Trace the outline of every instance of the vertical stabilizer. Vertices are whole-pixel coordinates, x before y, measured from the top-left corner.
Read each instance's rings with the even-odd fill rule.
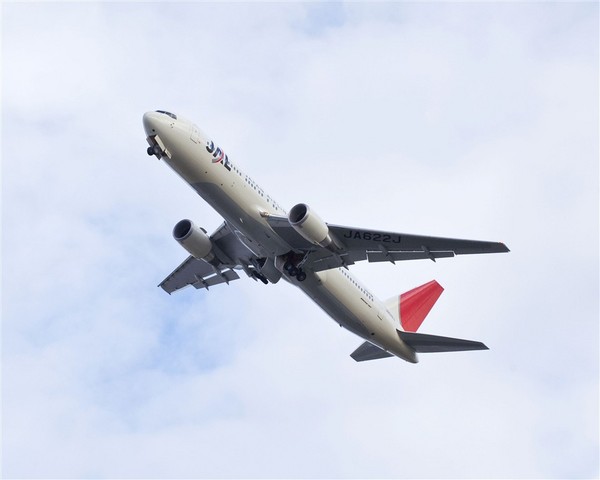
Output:
[[[399,322],[403,330],[409,332],[416,332],[442,293],[444,288],[436,281],[434,280],[430,282],[388,300],[386,303],[388,309]]]
[[[436,281],[434,280],[428,283],[400,295],[399,306],[400,322],[404,330],[410,332],[416,332],[442,293],[444,288]]]

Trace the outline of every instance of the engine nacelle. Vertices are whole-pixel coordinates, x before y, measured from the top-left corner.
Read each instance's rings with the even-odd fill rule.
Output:
[[[190,220],[184,219],[177,223],[173,230],[173,236],[178,243],[197,259],[209,262],[214,259],[213,247],[211,239],[204,230],[198,227]]]
[[[294,206],[289,212],[288,219],[292,227],[304,238],[313,244],[321,246],[325,248],[330,248],[335,245],[328,227],[324,221],[305,204],[300,203]]]

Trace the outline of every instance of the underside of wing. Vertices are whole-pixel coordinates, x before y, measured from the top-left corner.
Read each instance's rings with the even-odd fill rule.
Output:
[[[341,226],[329,225],[330,230],[346,247],[349,252],[364,252],[368,261],[373,262],[389,261],[393,262],[406,260],[427,259],[448,258],[456,255],[494,253],[508,252],[509,250],[503,243],[416,235],[370,230]]]
[[[406,234],[365,229],[327,224],[328,230],[340,248],[333,250],[310,243],[292,227],[287,217],[268,215],[267,221],[276,234],[281,237],[293,250],[306,253],[305,268],[310,268],[315,271],[320,271],[354,264],[359,261],[379,262],[388,261],[392,262],[410,260],[448,258],[458,255],[508,252],[506,245],[500,242],[493,242]]]
[[[211,286],[223,283],[228,283],[231,281],[239,278],[238,274],[231,269],[219,270],[206,262],[195,258],[191,255],[164,280],[158,285],[170,294],[180,289],[191,285],[197,289],[204,288],[208,289]]]
[[[374,345],[367,341],[366,341],[354,351],[351,356],[355,361],[359,362],[377,359],[390,357],[394,356],[392,354]]]
[[[190,285],[198,289],[205,288],[224,283],[228,283],[240,277],[232,268],[249,264],[252,259],[252,254],[239,240],[232,232],[227,223],[223,223],[210,237],[214,259],[209,262],[190,256],[158,285],[170,294]]]
[[[213,244],[213,248],[217,257],[223,266],[233,267],[243,263],[250,263],[251,259],[253,255],[247,247],[242,244],[237,236],[233,232],[227,223],[223,223],[220,227],[215,230],[210,237]]]
[[[314,250],[316,247],[297,232],[291,225],[287,217],[274,215],[269,215],[265,217],[269,225],[277,235],[287,243],[292,250],[301,251],[307,251]]]

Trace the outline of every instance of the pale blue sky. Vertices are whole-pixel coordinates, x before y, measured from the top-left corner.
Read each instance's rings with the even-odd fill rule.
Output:
[[[598,5],[594,3],[229,3],[4,3],[2,7],[2,473],[5,478],[379,477],[384,478],[581,478],[598,476],[598,312]],[[511,254],[393,265],[357,265],[352,271],[383,300],[435,278],[447,289],[422,327],[424,332],[485,341],[490,352],[422,356],[417,366],[393,359],[357,364],[348,356],[362,341],[339,327],[297,290],[286,284],[265,286],[245,278],[207,293],[192,290],[169,296],[155,286],[187,255],[170,237],[173,224],[188,217],[211,232],[222,220],[164,164],[147,156],[141,114],[163,108],[191,118],[225,148],[230,158],[286,208],[305,201],[327,222],[434,235],[505,241]]]

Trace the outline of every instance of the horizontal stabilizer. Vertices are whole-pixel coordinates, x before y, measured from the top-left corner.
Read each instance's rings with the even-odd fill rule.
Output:
[[[354,360],[358,362],[376,359],[385,358],[393,356],[392,354],[387,352],[376,346],[367,341],[366,341],[352,353],[351,356]]]
[[[398,334],[403,341],[412,348],[415,352],[420,353],[449,352],[458,351],[481,350],[488,350],[487,346],[480,342],[439,336],[417,333],[398,331]]]

